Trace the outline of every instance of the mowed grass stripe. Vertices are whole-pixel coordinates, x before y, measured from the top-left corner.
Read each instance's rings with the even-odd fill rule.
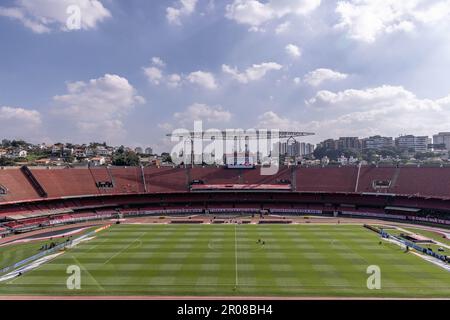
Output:
[[[97,238],[82,244],[47,264],[15,280],[12,285],[0,284],[0,294],[46,294],[81,295],[85,294],[154,295],[229,295],[296,296],[426,297],[450,297],[450,273],[411,254],[404,253],[399,247],[385,242],[379,246],[379,236],[361,226],[337,225],[179,225],[118,225],[98,234]],[[82,291],[68,291],[65,286],[67,277],[66,270],[70,264],[80,264],[82,268]],[[382,272],[382,290],[368,290],[366,286],[367,277],[366,270],[369,265],[379,265]],[[265,241],[265,245],[257,244],[259,238]]]

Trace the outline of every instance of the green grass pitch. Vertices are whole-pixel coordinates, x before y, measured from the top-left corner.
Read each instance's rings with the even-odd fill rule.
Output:
[[[171,296],[259,296],[308,297],[450,297],[450,273],[410,253],[404,253],[400,247],[384,242],[381,246],[378,235],[357,225],[116,225],[107,230],[100,232],[96,238],[81,244],[35,270],[0,285],[0,295],[24,294],[29,295],[120,295]],[[66,286],[67,268],[71,265],[79,265],[81,272],[81,290],[68,290]],[[381,290],[368,290],[366,283],[369,276],[366,272],[369,265],[378,265],[381,270]],[[266,241],[265,246],[257,243],[259,239]]]

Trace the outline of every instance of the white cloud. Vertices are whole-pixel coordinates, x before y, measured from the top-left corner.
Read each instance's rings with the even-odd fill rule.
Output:
[[[166,63],[159,57],[152,57],[152,64],[154,65],[162,68],[166,66]]]
[[[73,123],[80,134],[89,138],[93,136],[105,139],[116,140],[124,137],[126,131],[123,125],[123,120],[128,113],[137,105],[145,103],[145,99],[138,95],[133,86],[129,83],[127,79],[116,75],[107,74],[100,78],[92,79],[87,82],[80,81],[67,84],[67,93],[64,95],[58,95],[53,98],[58,106],[54,111],[54,114],[66,117],[66,121]]]
[[[356,107],[359,109],[375,106],[382,107],[388,106],[393,103],[398,104],[396,103],[407,101],[414,101],[416,98],[414,94],[406,90],[402,87],[392,86],[380,86],[382,87],[371,88],[363,90],[351,89],[335,93],[330,91],[323,90],[318,92],[315,97],[308,101],[309,105],[316,107],[325,107],[336,106],[350,108]],[[351,103],[358,103],[352,106]]]
[[[282,18],[289,14],[306,15],[310,13],[320,6],[322,0],[271,0],[267,2],[263,2],[256,0],[234,0],[233,3],[226,6],[226,17],[237,22],[237,23],[249,25],[252,27],[258,27],[269,21]]]
[[[0,109],[0,136],[5,138],[18,139],[20,138],[25,139],[30,139],[35,140],[40,133],[41,129],[42,121],[41,115],[39,111],[26,109],[18,107],[2,106]]]
[[[190,82],[194,84],[196,84],[210,90],[217,89],[217,86],[214,75],[208,72],[201,71],[197,71],[189,74],[186,79]]]
[[[447,22],[450,15],[450,1],[446,0],[411,0],[407,1],[389,0],[377,1],[379,0],[349,0],[338,2],[336,11],[340,17],[340,21],[335,28],[346,30],[350,38],[370,43],[374,42],[381,35],[400,31],[409,32],[421,25],[429,25],[442,22]]]
[[[173,129],[173,125],[169,123],[165,122],[166,123],[162,123],[158,124],[158,126],[159,128],[168,132],[172,131]]]
[[[2,121],[2,128],[8,121],[19,121],[24,124],[35,125],[41,125],[41,117],[39,112],[35,110],[29,110],[17,107],[2,106],[0,109],[0,121]]]
[[[181,25],[181,18],[184,16],[188,16],[192,14],[195,10],[198,0],[179,0],[175,7],[168,7],[166,10],[166,17],[169,23],[175,25]]]
[[[223,66],[222,64],[222,71],[227,74],[231,75],[233,78],[239,82],[243,83],[247,83],[250,81],[245,73],[240,73],[237,68],[233,68],[229,66],[224,64]]]
[[[234,79],[241,83],[249,83],[250,81],[254,81],[259,80],[265,76],[269,71],[278,70],[282,69],[282,65],[274,62],[266,62],[268,63],[255,64],[248,68],[242,73],[236,68],[233,68],[227,65],[222,65],[222,71],[227,74],[231,75]]]
[[[36,143],[49,140],[45,133],[47,128],[43,127],[44,119],[43,115],[39,110],[28,109],[20,107],[4,106],[0,106],[0,136],[6,139],[21,139]]]
[[[298,130],[304,126],[300,122],[284,117],[283,117],[272,111],[268,111],[258,117],[258,122],[257,127],[263,129],[269,129],[290,130]]]
[[[306,102],[313,113],[310,117],[312,121],[305,121],[300,118],[282,116],[272,111],[267,112],[258,117],[257,127],[261,128],[287,130],[297,130],[311,132],[318,134],[310,139],[318,141],[332,137],[349,136],[366,137],[379,134],[396,137],[401,134],[431,135],[441,131],[448,131],[448,125],[450,121],[450,95],[444,98],[435,100],[419,98],[411,92],[402,87],[385,86],[360,90],[351,89],[339,92],[321,91],[317,93],[315,97]]]
[[[282,34],[288,32],[291,26],[291,22],[290,21],[286,21],[286,22],[279,24],[275,30],[275,33],[278,34]]]
[[[67,26],[67,22],[72,13],[67,12],[68,8],[74,5],[79,7],[81,15],[80,26],[81,30],[86,30],[96,28],[97,24],[111,17],[111,13],[102,4],[101,0],[14,0],[14,7],[0,7],[0,15],[21,21],[26,27],[37,33],[45,33],[56,29],[66,31],[70,30]]]
[[[181,84],[182,78],[179,74],[171,74],[167,76],[163,72],[162,68],[166,67],[166,63],[159,57],[154,57],[151,59],[152,63],[150,67],[143,67],[144,74],[145,74],[149,82],[154,85],[159,85],[163,83],[172,88],[176,88]]]
[[[286,52],[292,57],[295,58],[299,58],[302,54],[301,49],[297,46],[293,44],[288,44],[285,48]]]
[[[251,26],[256,27],[274,18],[273,14],[274,14],[270,7],[268,5],[255,0],[235,0],[234,2],[226,7],[226,17],[235,21],[241,24],[247,24]]]
[[[166,10],[166,17],[169,23],[172,24],[177,25],[181,25],[180,17],[181,13],[180,10],[172,7],[168,7]]]
[[[313,121],[307,124],[308,130],[316,131],[323,136],[359,135],[363,137],[375,134],[380,134],[394,136],[407,133],[430,135],[439,131],[447,130],[450,122],[450,96],[439,100],[421,99],[403,87],[381,86],[381,87],[359,90],[351,89],[335,93],[328,91],[319,91],[314,98],[307,101],[308,105],[322,114],[326,111],[327,117],[323,120]],[[409,132],[404,132],[406,127]]]
[[[169,87],[175,88],[181,85],[182,79],[182,77],[178,74],[172,74],[167,77],[166,82]]]
[[[304,82],[312,86],[318,86],[322,84],[323,82],[328,81],[337,81],[346,79],[349,75],[328,69],[324,68],[319,68],[306,74],[304,78]]]
[[[147,67],[142,67],[143,71],[147,78],[150,83],[157,86],[161,84],[164,84],[171,88],[176,88],[187,82],[198,85],[210,90],[218,88],[215,78],[213,74],[208,72],[200,71],[193,72],[188,75],[182,75],[175,73],[166,75],[162,68],[166,67],[166,63],[162,59],[158,57],[153,57],[151,65]]]
[[[196,103],[189,106],[186,110],[182,112],[178,112],[174,114],[174,119],[177,120],[180,125],[185,126],[193,126],[193,121],[203,121],[209,123],[223,123],[228,122],[232,119],[232,115],[229,111],[225,110],[220,106],[209,106],[205,104]]]
[[[155,85],[159,85],[163,79],[163,75],[162,70],[156,67],[150,66],[152,67],[149,67],[143,68],[143,70],[149,82],[150,82]]]

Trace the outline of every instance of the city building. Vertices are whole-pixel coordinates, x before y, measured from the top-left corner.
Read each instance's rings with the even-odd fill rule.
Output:
[[[85,156],[87,157],[91,157],[95,155],[95,154],[94,150],[90,148],[86,148],[85,152]]]
[[[341,150],[339,151],[346,150],[361,150],[362,146],[361,141],[358,137],[340,137],[338,141],[337,139],[336,145],[337,143],[337,150]]]
[[[436,145],[444,145],[446,150],[450,150],[450,132],[442,132],[433,136],[433,144]]]
[[[145,154],[148,155],[152,155],[153,153],[153,149],[151,147],[147,147],[145,150]]]
[[[309,143],[294,141],[287,141],[289,142],[280,143],[280,151],[279,149],[280,154],[289,157],[300,157],[309,155],[313,153],[314,151],[314,145]]]
[[[412,151],[416,153],[424,153],[428,151],[429,150],[428,146],[432,143],[431,139],[427,136],[404,135],[399,137],[395,139],[395,145],[399,148],[406,151]]]
[[[22,158],[26,158],[28,156],[28,152],[26,150],[18,149],[16,150],[11,150],[8,154],[7,152],[6,157],[11,159]]]
[[[45,159],[39,159],[34,161],[35,164],[38,165],[49,165],[51,163],[51,159],[47,158],[43,158]]]
[[[104,157],[108,156],[112,154],[112,151],[107,148],[103,146],[97,146],[95,150],[95,154],[98,156],[104,156]]]
[[[328,150],[337,150],[341,151],[346,150],[353,150],[358,151],[362,149],[362,144],[361,140],[357,137],[341,137],[337,140],[333,139],[328,139],[320,143],[320,146]]]
[[[343,155],[339,158],[338,157],[338,161],[340,165],[353,165],[357,163],[358,161],[358,159],[357,159],[352,156],[348,158]]]
[[[378,136],[374,136],[367,138],[363,139],[363,148],[365,149],[369,149],[380,150],[386,148],[393,147],[394,145],[394,139],[391,137],[384,137],[377,135]]]
[[[105,157],[101,156],[99,156],[97,157],[91,158],[90,161],[91,165],[94,166],[101,166],[105,164],[106,162],[106,161]]]
[[[75,156],[73,157],[80,158],[84,158],[86,157],[86,153],[85,149],[80,148],[76,148],[78,149],[75,149],[73,155]]]
[[[15,153],[14,154],[16,157],[23,158],[27,157],[28,153],[26,150],[20,150]]]
[[[322,147],[329,150],[337,150],[337,141],[333,139],[328,139],[324,141],[319,145]]]
[[[59,144],[54,144],[52,147],[51,153],[54,154],[61,154],[63,150],[64,146],[65,145],[61,144],[57,143]]]

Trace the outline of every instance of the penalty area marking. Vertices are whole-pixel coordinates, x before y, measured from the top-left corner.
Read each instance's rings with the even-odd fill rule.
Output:
[[[85,268],[73,254],[71,254],[71,257],[83,271],[85,271],[87,275],[91,278],[97,287],[98,288],[102,291],[104,292],[106,291],[92,274]]]
[[[107,264],[108,263],[114,258],[132,246],[135,242],[140,241],[140,239],[148,232],[144,232],[140,235],[133,241],[125,247],[121,249],[121,250],[117,252],[104,262],[103,265]]]

